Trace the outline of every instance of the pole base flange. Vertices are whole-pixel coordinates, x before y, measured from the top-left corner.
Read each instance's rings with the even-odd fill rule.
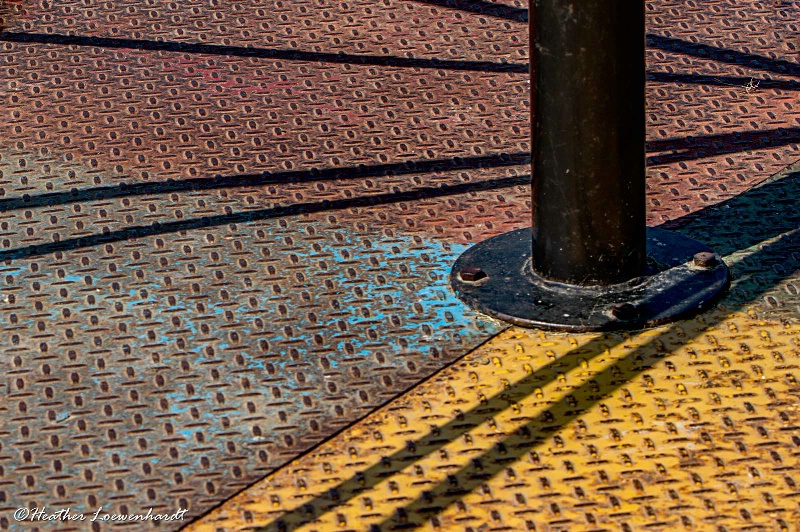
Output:
[[[581,286],[551,282],[537,276],[531,269],[531,228],[504,233],[473,246],[458,258],[451,273],[451,285],[460,299],[482,313],[520,326],[573,331],[597,331],[621,329],[638,329],[654,326],[708,309],[711,302],[727,288],[729,276],[727,267],[710,248],[694,240],[676,233],[656,228],[647,228],[648,271],[646,275],[621,284],[606,286]]]

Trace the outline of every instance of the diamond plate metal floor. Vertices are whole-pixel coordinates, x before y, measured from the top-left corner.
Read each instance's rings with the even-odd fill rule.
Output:
[[[424,384],[237,497],[189,528],[192,532],[226,530],[303,531],[418,529],[436,531],[502,530],[513,531],[670,530],[798,530],[800,511],[797,504],[800,445],[797,405],[800,328],[738,314],[715,312],[700,319],[632,335],[561,335],[518,329],[509,330]]]
[[[795,318],[776,320],[774,308],[760,309],[757,300],[787,282],[797,283],[799,263],[794,259],[800,251],[797,214],[783,227],[771,224],[752,233],[747,230],[764,210],[782,206],[758,200],[785,197],[776,187],[795,188],[800,180],[800,164],[708,213],[697,213],[683,230],[719,225],[732,229],[707,235],[716,244],[741,247],[723,258],[737,273],[730,293],[718,307],[693,319],[638,333],[604,334],[566,334],[511,328],[353,426],[249,488],[189,527],[192,532],[231,530],[302,531],[423,529],[432,531],[521,530],[553,532],[615,530],[799,530],[800,424],[797,371],[800,357],[800,322]],[[753,283],[746,271],[766,272],[761,284]],[[770,268],[781,256],[785,269]]]
[[[19,506],[126,513],[187,509],[187,520],[197,518],[463,356],[504,328],[467,311],[451,294],[445,280],[453,260],[468,244],[529,223],[529,115],[526,6],[522,4],[425,0],[170,2],[157,0],[77,1],[0,1],[0,105],[6,118],[0,122],[0,349],[6,367],[0,425],[0,529],[51,529],[48,523],[18,523],[11,516]],[[676,221],[705,239],[746,255],[796,228],[792,177],[778,180],[747,196],[742,195],[800,157],[796,24],[800,2],[661,1],[648,4],[648,195],[650,224]],[[790,245],[766,261],[743,258],[741,301],[757,299],[766,320],[797,318],[796,252]],[[741,227],[740,210],[760,223]]]

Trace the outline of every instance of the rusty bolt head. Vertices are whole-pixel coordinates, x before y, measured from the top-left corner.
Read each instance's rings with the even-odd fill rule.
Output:
[[[695,267],[706,269],[711,269],[717,266],[719,261],[716,256],[713,252],[699,252],[693,256],[693,263]]]
[[[463,282],[477,282],[488,277],[486,273],[479,267],[475,266],[468,266],[460,269],[459,276]]]
[[[627,303],[622,303],[614,306],[610,309],[613,316],[617,319],[623,321],[627,321],[635,319],[639,313],[637,308],[633,304]]]

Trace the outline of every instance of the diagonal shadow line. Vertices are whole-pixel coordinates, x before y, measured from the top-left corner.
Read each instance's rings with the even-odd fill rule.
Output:
[[[583,363],[622,343],[622,338],[617,340],[603,335],[569,352],[558,359],[543,366],[516,383],[502,393],[494,396],[471,410],[463,413],[415,442],[414,446],[418,452],[413,455],[407,448],[397,452],[359,473],[358,478],[351,478],[330,489],[327,497],[321,495],[310,501],[304,503],[303,508],[316,508],[326,505],[325,512],[329,512],[346,503],[384,478],[433,453],[477,427],[487,416],[481,412],[493,412],[507,408],[519,400],[514,397],[523,397],[533,393],[535,388],[544,386],[556,378],[557,373],[565,374],[577,368]],[[301,516],[301,507],[285,514],[267,525],[255,529],[264,532],[293,532],[306,523],[297,518]],[[469,491],[462,491],[459,496],[465,495]],[[365,483],[362,479],[375,479]],[[387,471],[387,465],[393,468]],[[400,463],[399,467],[391,466]],[[590,356],[585,352],[593,352]]]
[[[675,220],[666,222],[661,226],[668,229],[677,229],[683,234],[701,241],[716,240],[713,246],[716,252],[723,256],[730,255],[740,250],[751,248],[780,234],[792,231],[800,225],[797,214],[800,201],[800,160],[790,166],[784,177],[772,181],[770,180],[747,191],[722,202],[685,215]],[[787,213],[777,217],[776,213]],[[769,223],[765,224],[765,219],[769,219]]]
[[[396,176],[409,174],[454,171],[469,169],[492,168],[530,164],[530,152],[515,152],[472,157],[415,161],[377,165],[288,171],[273,173],[243,174],[231,176],[216,176],[212,178],[197,178],[128,184],[124,183],[114,186],[95,187],[88,189],[73,189],[67,192],[54,192],[11,198],[0,199],[0,213],[17,209],[59,205],[142,195],[163,194],[175,192],[198,191],[240,187],[252,187],[288,183],[303,183],[332,180],[345,180],[384,176]]]
[[[800,127],[796,128],[781,128],[769,130],[744,131],[696,137],[672,138],[647,142],[647,152],[671,152],[651,156],[647,158],[647,165],[658,165],[731,153],[749,151],[800,143]]]
[[[56,241],[49,243],[10,249],[0,250],[0,261],[26,258],[64,251],[156,235],[238,223],[244,223],[269,219],[357,207],[368,207],[422,199],[456,195],[476,191],[495,190],[530,184],[531,175],[489,180],[436,187],[425,187],[403,192],[385,193],[355,198],[302,203],[235,213],[161,223],[157,222],[147,226],[134,226],[119,230]]]
[[[762,70],[772,71],[779,74],[793,76],[800,76],[800,64],[786,60],[774,59],[755,54],[742,52],[698,43],[693,43],[680,39],[652,34],[647,34],[646,40],[648,46],[666,51],[708,59],[724,63],[732,64]]]
[[[528,9],[524,8],[519,8],[492,2],[479,0],[414,0],[415,2],[436,5],[443,7],[459,10],[490,17],[500,18],[517,22],[528,22]]]
[[[542,387],[556,379],[558,374],[566,374],[588,360],[622,343],[624,339],[601,335],[536,370],[507,389],[421,438],[415,443],[416,453],[403,449],[330,489],[327,495],[320,495],[262,527],[255,529],[266,532],[292,532],[304,524],[305,508],[325,507],[325,513],[345,504],[386,477],[430,454],[439,450],[455,439],[462,436],[491,417],[493,412],[507,408],[522,397],[527,397],[538,387]],[[518,459],[532,447],[521,438],[529,439],[533,432],[545,432],[551,435],[562,428],[609,393],[614,391],[650,367],[642,354],[676,332],[680,322],[617,362],[537,416],[503,443],[508,462]],[[450,477],[458,481],[457,493],[449,493],[443,483],[436,487],[437,494],[430,490],[404,508],[402,513],[406,515],[427,509],[432,513],[438,513],[503,470],[506,466],[493,464],[477,479],[466,467]],[[791,236],[763,246],[751,256],[748,260],[768,262],[770,257],[784,258],[800,245],[799,222],[794,218],[787,226],[774,230],[765,227],[760,242],[766,241],[778,234],[791,232]],[[768,185],[772,188],[759,193],[778,194],[782,197],[797,198],[796,191],[800,190],[800,172],[793,172],[784,178]],[[728,303],[728,309],[735,311],[796,271],[796,266],[774,276],[771,283],[765,283],[751,292],[748,301]],[[721,222],[735,226],[740,219],[736,209],[726,209],[720,204]],[[764,213],[771,212],[772,205],[757,202],[752,205]],[[442,497],[450,502],[431,508],[429,501]],[[618,377],[625,364],[632,364],[624,378]],[[752,237],[737,247],[744,250],[752,245]],[[741,197],[752,192],[748,191],[728,201],[741,203]],[[380,531],[389,525],[388,520],[373,528]],[[401,528],[419,528],[416,523],[404,523]],[[400,464],[399,468],[385,469],[387,464]],[[487,460],[491,450],[477,459]],[[714,324],[725,318],[718,317],[708,323]],[[605,387],[597,391],[601,380]],[[687,335],[686,341],[693,339]]]
[[[79,202],[112,199],[132,196],[277,184],[360,178],[469,169],[503,167],[530,163],[530,152],[513,152],[474,157],[417,161],[366,166],[304,170],[273,173],[247,174],[128,184],[80,189],[73,189],[67,192],[51,192],[35,195],[0,199],[0,213],[18,209],[69,204]],[[706,136],[665,139],[647,142],[648,152],[673,152],[649,156],[647,160],[648,165],[657,165],[723,154],[780,146],[800,142],[800,128],[782,128],[771,130],[737,132]]]
[[[729,86],[744,90],[752,83],[757,83],[756,89],[773,89],[789,91],[800,91],[800,82],[791,80],[754,79],[750,77],[718,76],[651,71],[647,73],[647,81],[663,83],[674,83]]]
[[[524,63],[457,60],[445,60],[434,58],[422,58],[347,54],[343,52],[333,53],[303,51],[288,49],[254,48],[250,47],[123,38],[109,38],[103,37],[13,32],[1,32],[0,41],[28,44],[34,43],[45,44],[131,49],[139,50],[258,58],[321,63],[371,65],[412,68],[490,72],[525,73],[529,72],[529,65]]]

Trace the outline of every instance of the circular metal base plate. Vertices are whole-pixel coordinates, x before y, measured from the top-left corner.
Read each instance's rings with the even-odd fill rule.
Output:
[[[506,233],[475,245],[458,258],[451,273],[451,283],[458,297],[472,307],[486,314],[519,326],[578,331],[590,331],[643,328],[657,325],[704,310],[728,286],[728,271],[723,262],[705,245],[676,233],[656,228],[647,228],[647,252],[650,271],[648,275],[619,285],[592,287],[569,285],[544,281],[530,271],[531,232],[530,228]],[[700,265],[695,264],[695,256],[704,258]]]

